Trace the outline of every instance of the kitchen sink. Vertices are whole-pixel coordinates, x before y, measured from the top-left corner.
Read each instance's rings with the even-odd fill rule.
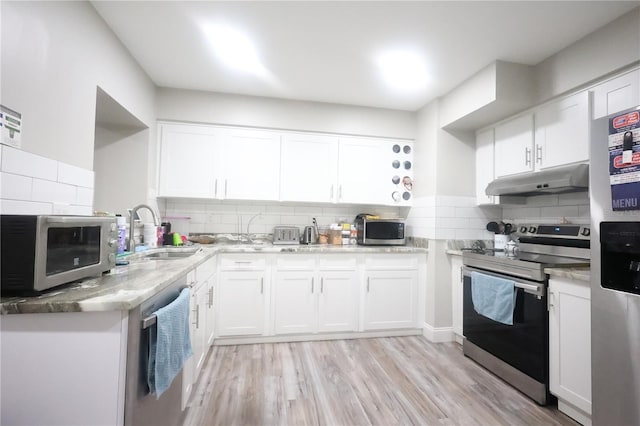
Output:
[[[191,256],[198,252],[198,251],[202,249],[196,248],[184,248],[180,249],[157,251],[151,251],[143,255],[140,259],[158,260],[162,260],[183,259]]]

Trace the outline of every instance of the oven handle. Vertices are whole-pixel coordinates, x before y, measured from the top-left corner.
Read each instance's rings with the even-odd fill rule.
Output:
[[[478,272],[483,274],[514,281],[515,288],[522,288],[525,292],[536,295],[540,298],[544,296],[544,290],[545,286],[543,283],[537,284],[530,284],[519,280],[514,278],[507,275],[494,273],[466,266],[463,266],[463,275],[470,276],[470,272]]]

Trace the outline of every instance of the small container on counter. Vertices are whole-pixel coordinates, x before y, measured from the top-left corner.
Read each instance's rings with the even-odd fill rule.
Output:
[[[329,230],[327,227],[323,227],[318,229],[318,243],[321,244],[328,244],[329,242]]]
[[[127,244],[127,239],[128,231],[127,227],[126,218],[122,216],[116,216],[116,220],[118,235],[118,241],[117,254],[121,254],[125,252]]]
[[[332,224],[330,225],[329,236],[329,243],[333,245],[342,245],[342,226],[338,224]]]

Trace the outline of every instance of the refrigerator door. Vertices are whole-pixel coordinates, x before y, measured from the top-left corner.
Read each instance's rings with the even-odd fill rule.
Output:
[[[592,121],[591,130],[590,166],[591,232],[591,291],[592,393],[592,421],[594,425],[640,425],[640,295],[602,287],[602,252],[600,226],[602,222],[640,222],[640,210],[613,211],[612,203],[609,151],[609,117]],[[640,111],[640,106],[627,111]]]

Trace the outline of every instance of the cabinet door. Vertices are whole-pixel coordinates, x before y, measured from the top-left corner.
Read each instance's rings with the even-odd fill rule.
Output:
[[[280,137],[278,133],[267,131],[236,129],[225,129],[224,134],[224,154],[222,158],[224,162],[224,171],[223,176],[219,181],[220,188],[218,190],[222,197],[228,199],[251,200],[279,200],[280,158]]]
[[[640,70],[635,70],[607,81],[593,88],[593,119],[600,118],[630,108],[640,105]]]
[[[318,315],[318,332],[338,332],[355,331],[357,326],[357,276],[355,271],[325,271],[320,273],[320,281]]]
[[[476,197],[478,205],[490,204],[494,204],[494,196],[486,195],[485,191],[488,184],[494,180],[494,128],[477,133],[476,138]]]
[[[276,334],[303,333],[312,333],[315,329],[316,308],[315,303],[316,284],[313,272],[305,272],[281,271],[276,274],[276,278],[274,283],[272,307],[274,311],[275,325],[274,329]]]
[[[462,322],[463,316],[463,292],[462,269],[463,265],[461,256],[451,255],[451,283],[452,305],[452,324],[454,333],[459,336],[463,336],[463,326]]]
[[[547,104],[535,113],[535,169],[542,169],[589,160],[589,93],[585,91],[575,95]]]
[[[385,141],[361,138],[346,138],[340,138],[339,149],[338,172],[338,186],[337,201],[343,203],[372,204],[393,204],[393,186],[392,179],[395,173],[402,179],[405,171],[411,173],[411,169],[405,170],[404,165],[400,164],[398,169],[393,169],[392,144]]]
[[[416,327],[417,297],[417,271],[402,271],[393,270],[389,271],[367,271],[364,304],[364,330],[370,330],[412,328]]]
[[[208,298],[208,286],[205,281],[204,283],[200,283],[192,296],[195,300],[195,309],[192,318],[192,341],[193,357],[195,361],[193,376],[193,383],[196,383],[207,354],[206,318]]]
[[[504,123],[500,124],[495,127],[495,176],[499,177],[531,171],[533,170],[533,143],[534,139],[533,114],[526,114]]]
[[[215,335],[214,295],[215,281],[215,275],[211,275],[208,279],[206,285],[205,325],[205,343],[207,348],[210,347],[213,343]]]
[[[264,272],[244,272],[224,271],[219,273],[218,291],[215,300],[216,325],[217,336],[261,335],[264,331],[264,312],[265,308],[264,285]]]
[[[549,306],[549,363],[550,391],[560,399],[569,402],[587,414],[591,414],[591,367],[590,290],[589,283],[567,279],[554,279],[549,282],[550,295]]]
[[[337,194],[337,180],[338,138],[331,136],[295,134],[286,134],[282,138],[280,169],[280,197],[282,201],[315,202],[335,202]]]
[[[175,197],[202,197],[211,198],[215,196],[216,174],[218,170],[218,160],[220,156],[221,130],[206,126],[161,124],[159,128],[160,148],[159,181],[158,196]]]

